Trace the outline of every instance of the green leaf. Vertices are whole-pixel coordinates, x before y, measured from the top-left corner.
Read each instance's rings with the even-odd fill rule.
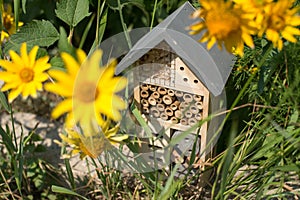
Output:
[[[26,0],[22,0],[22,9],[24,13],[25,15],[26,13]]]
[[[0,105],[2,105],[9,114],[11,112],[7,101],[6,97],[3,92],[0,91]]]
[[[39,21],[40,20],[35,20],[20,28],[20,31],[15,34],[12,35],[6,46],[4,50],[6,53],[10,50],[19,51],[21,44],[25,42],[27,43],[27,49],[31,49],[34,45],[47,47],[51,45],[56,41],[59,39],[59,34],[56,29],[52,24],[51,22],[43,20]]]
[[[70,26],[73,27],[74,27],[83,19],[87,16],[91,15],[90,14],[88,11],[89,9],[89,1],[83,0],[62,0],[57,3],[57,8],[55,11],[56,14],[58,18],[59,18]]]
[[[63,60],[59,57],[54,57],[50,60],[51,68],[52,69],[62,69],[64,68],[64,64]]]
[[[13,156],[15,151],[16,151],[16,147],[14,145],[12,141],[12,137],[9,133],[5,132],[3,128],[0,125],[0,133],[2,140],[2,141],[7,149],[11,156]]]
[[[296,173],[300,172],[300,170],[299,166],[298,166],[295,164],[288,164],[290,165],[276,166],[270,169],[270,171],[275,171],[290,172],[298,172]]]
[[[88,199],[80,195],[75,192],[70,190],[63,187],[52,185],[51,189],[53,192],[65,194],[77,196],[85,200],[89,200]]]

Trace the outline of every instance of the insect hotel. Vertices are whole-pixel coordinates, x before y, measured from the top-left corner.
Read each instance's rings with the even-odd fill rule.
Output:
[[[156,152],[157,160],[162,165],[165,163],[181,163],[179,170],[184,170],[193,148],[204,163],[209,157],[214,145],[208,146],[208,144],[215,132],[219,128],[218,124],[212,121],[204,123],[199,127],[197,127],[198,122],[214,112],[220,109],[220,98],[218,98],[222,92],[226,81],[230,73],[233,57],[224,51],[220,51],[217,47],[213,47],[210,51],[206,50],[206,46],[197,41],[202,36],[190,36],[186,27],[194,23],[190,16],[195,10],[193,6],[187,2],[152,30],[140,39],[120,62],[116,70],[116,75],[129,73],[128,78],[133,84],[132,90],[131,100],[134,104],[145,121],[151,128],[154,140],[148,140],[146,147],[150,152],[154,149],[162,149],[161,158],[158,150]],[[182,134],[187,130],[191,131],[172,148],[170,157],[166,156],[166,151],[162,151],[172,139]],[[155,158],[149,154],[147,154],[150,160]]]

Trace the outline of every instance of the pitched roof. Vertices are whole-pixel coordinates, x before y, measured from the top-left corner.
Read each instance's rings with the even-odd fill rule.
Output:
[[[206,48],[206,44],[202,44],[198,42],[201,35],[190,36],[186,27],[196,22],[189,17],[196,9],[188,2],[186,2],[151,31],[141,38],[130,50],[117,66],[116,71],[116,75],[120,74],[150,50],[163,41],[165,41],[172,49],[187,65],[208,89],[213,95],[218,96],[222,91],[231,71],[234,57],[224,50],[220,51],[216,45],[209,51]]]

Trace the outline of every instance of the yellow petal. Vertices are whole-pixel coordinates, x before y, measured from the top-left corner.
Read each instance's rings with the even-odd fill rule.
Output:
[[[72,99],[68,98],[70,99],[66,99],[61,102],[53,109],[52,114],[51,114],[54,119],[55,119],[64,114],[65,113],[66,113],[72,110]]]
[[[289,32],[291,34],[296,35],[300,35],[300,30],[297,28],[289,26],[287,26],[286,28],[285,26],[284,32]]]
[[[23,68],[24,66],[23,60],[21,58],[17,53],[11,50],[10,49],[9,54],[10,56],[12,61],[17,65],[18,65],[19,68]]]
[[[11,90],[9,94],[8,95],[8,99],[10,104],[22,91],[24,86],[24,84],[21,85],[15,89]]]
[[[11,89],[16,88],[21,84],[23,83],[19,81],[20,82],[16,81],[12,81],[14,82],[6,83],[2,86],[1,91],[6,91]]]
[[[46,81],[49,77],[46,73],[35,73],[34,81],[42,82]]]
[[[114,76],[115,68],[117,64],[117,63],[116,59],[111,59],[108,64],[109,65],[106,65],[102,74],[101,75],[100,80],[108,80],[112,78]]]
[[[39,48],[38,46],[34,46],[30,52],[29,55],[29,65],[30,67],[34,67],[34,65],[36,57],[37,52]],[[27,56],[27,51],[26,54]]]
[[[70,55],[64,52],[61,55],[62,58],[65,64],[66,70],[67,68],[68,73],[70,73],[70,75],[75,77],[77,75],[77,71],[78,72],[80,67],[80,63],[79,63]]]
[[[72,94],[73,96],[72,88],[67,85],[63,84],[53,83],[46,83],[44,87],[45,87],[45,91],[46,90],[53,93],[60,95],[64,97],[72,97]]]
[[[201,31],[205,28],[205,24],[202,22],[198,22],[194,24],[189,27],[190,30],[195,31]]]
[[[1,42],[2,42],[7,38],[9,38],[9,34],[4,31],[1,31]]]
[[[24,86],[24,88],[22,92],[22,96],[24,100],[25,99],[30,95],[33,95],[31,96],[35,97],[37,96],[34,83],[30,82],[31,83],[26,83]]]
[[[5,69],[8,71],[14,72],[18,73],[21,69],[19,66],[9,61],[5,60],[0,60],[0,65]]]
[[[271,29],[269,29],[266,31],[266,35],[268,39],[274,43],[276,43],[278,41],[279,37],[279,36],[278,32],[275,31]]]
[[[116,136],[109,138],[109,142],[110,141],[112,145],[115,145],[123,141],[124,140],[128,139],[128,135],[119,135],[117,136]]]
[[[74,81],[75,77],[71,76],[68,74],[60,70],[51,70],[47,72],[49,73],[48,74],[53,78],[57,80],[57,81],[67,85],[71,88],[73,89],[74,83]]]
[[[1,80],[5,82],[9,82],[14,81],[19,79],[19,78],[18,74],[7,72],[0,71],[0,80]]]
[[[27,52],[27,47],[26,43],[22,43],[20,50],[21,56],[21,57],[25,66],[28,67],[33,67],[29,65],[29,58]]]
[[[289,32],[283,31],[281,34],[283,38],[284,38],[289,41],[293,43],[296,43],[297,41],[297,39],[291,34]]]
[[[298,16],[291,18],[289,22],[290,25],[293,26],[299,26],[300,24],[300,17]]]
[[[253,49],[254,47],[253,39],[252,38],[249,34],[245,33],[242,33],[242,37],[243,41],[247,44],[246,45]]]
[[[43,56],[45,57],[39,58],[39,59],[35,61],[34,66],[34,71],[37,72],[42,72],[50,68],[52,66],[48,63],[47,63],[49,59],[49,57],[47,56]]]
[[[208,41],[207,45],[207,49],[210,50],[212,48],[216,41],[216,39],[217,38],[213,37]]]
[[[80,49],[79,48],[76,52],[79,63],[81,64],[85,61],[87,56],[86,55],[84,51]]]

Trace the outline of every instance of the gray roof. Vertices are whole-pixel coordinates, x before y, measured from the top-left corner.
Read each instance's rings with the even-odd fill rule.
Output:
[[[208,89],[213,95],[218,96],[222,91],[228,78],[232,68],[234,56],[224,50],[220,51],[216,45],[209,51],[206,48],[206,44],[199,43],[198,41],[201,35],[190,36],[188,32],[187,27],[195,22],[195,21],[190,18],[191,14],[196,10],[188,1],[179,8],[153,29],[141,38],[130,50],[117,66],[116,71],[116,75],[120,74],[150,50],[163,41],[165,41],[172,49],[187,65]]]

